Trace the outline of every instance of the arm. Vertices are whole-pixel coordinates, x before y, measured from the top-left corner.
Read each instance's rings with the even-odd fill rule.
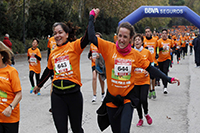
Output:
[[[53,70],[48,69],[48,68],[47,66],[43,73],[41,79],[40,79],[38,84],[36,84],[38,85],[34,87],[33,91],[36,95],[40,90],[41,88],[51,75],[52,75],[53,71]]]
[[[149,65],[146,69],[149,73],[155,75],[153,76],[158,77],[166,80],[170,83],[174,83],[178,82],[178,85],[180,85],[180,83],[179,79],[175,78],[171,78],[166,75],[158,69],[153,66]]]
[[[12,112],[12,109],[11,106],[13,107],[16,107],[18,103],[19,103],[21,100],[22,99],[22,92],[21,91],[15,93],[16,94],[14,99],[12,102],[5,110],[2,112],[5,116],[10,117],[11,114]],[[10,106],[11,105],[11,106]]]
[[[98,13],[98,11],[96,15],[95,14],[96,9],[94,12],[94,8],[90,13],[89,19],[88,32],[88,38],[90,42],[91,40],[91,44],[92,43],[96,46],[98,47],[97,37],[95,35],[94,25],[94,21],[95,17],[97,17]]]
[[[84,35],[81,39],[81,48],[84,49],[87,45],[89,42],[88,35],[88,31],[87,29]]]
[[[40,61],[41,61],[41,57],[39,57],[39,56],[35,54],[36,59]]]

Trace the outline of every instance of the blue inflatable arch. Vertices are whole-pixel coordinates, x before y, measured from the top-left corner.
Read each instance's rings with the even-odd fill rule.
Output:
[[[133,25],[137,22],[143,18],[148,17],[183,17],[189,21],[193,24],[200,29],[200,16],[193,11],[189,8],[186,6],[142,6],[130,14],[125,18],[119,22],[119,24],[123,22],[128,22]]]

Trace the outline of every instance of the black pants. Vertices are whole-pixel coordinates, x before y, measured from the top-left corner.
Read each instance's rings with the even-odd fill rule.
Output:
[[[192,54],[193,46],[190,46],[190,54]]]
[[[58,133],[68,133],[68,117],[70,122],[71,128],[73,133],[82,133],[84,132],[82,128],[82,123],[83,105],[83,99],[82,94],[79,89],[79,91],[73,93],[65,94],[59,95],[61,94],[56,94],[53,90],[51,97],[51,103],[53,119]]]
[[[143,117],[142,112],[142,108],[143,106],[144,114],[148,114],[148,103],[147,99],[149,87],[151,85],[144,84],[146,85],[135,85],[134,87],[134,91],[139,99],[139,103],[137,107],[137,111],[138,113],[139,119],[142,119]]]
[[[170,61],[168,58],[167,60],[162,62],[158,62],[160,70],[168,76],[169,65]],[[162,82],[164,86],[164,88],[167,88],[167,80],[162,79]]]
[[[181,47],[181,49],[183,57],[185,57],[185,55],[186,49],[185,51],[186,47]]]
[[[120,115],[115,118],[113,117],[117,111],[119,109],[117,108],[113,108],[107,107],[107,110],[109,119],[111,126],[112,132],[115,133],[129,133],[130,131],[131,124],[133,112],[133,108],[131,104],[132,103],[126,103],[124,106],[124,107]]]
[[[180,50],[178,48],[176,51],[177,59],[177,61],[179,61],[180,55]]]
[[[40,74],[36,74],[34,71],[30,71],[29,73],[29,77],[31,84],[32,87],[36,86],[34,84],[34,80],[33,77],[35,73],[36,80],[36,84],[40,83],[39,82],[39,80]]]
[[[19,122],[15,122],[17,123],[0,123],[0,133],[18,133],[19,126]]]

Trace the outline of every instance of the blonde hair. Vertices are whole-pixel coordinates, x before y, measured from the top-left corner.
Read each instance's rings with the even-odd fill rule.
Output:
[[[0,42],[0,53],[3,57],[2,61],[3,61],[4,64],[11,64],[11,57],[13,54],[13,52],[9,49],[11,48],[8,48],[1,40]]]

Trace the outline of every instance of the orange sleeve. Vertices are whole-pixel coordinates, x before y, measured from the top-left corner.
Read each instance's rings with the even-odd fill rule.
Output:
[[[51,54],[52,53],[50,53],[47,66],[49,68],[47,69],[53,70],[53,67],[52,63],[51,59],[52,61]]]
[[[21,87],[21,85],[17,70],[15,68],[11,73],[11,83],[13,92],[18,92],[22,90]]]

